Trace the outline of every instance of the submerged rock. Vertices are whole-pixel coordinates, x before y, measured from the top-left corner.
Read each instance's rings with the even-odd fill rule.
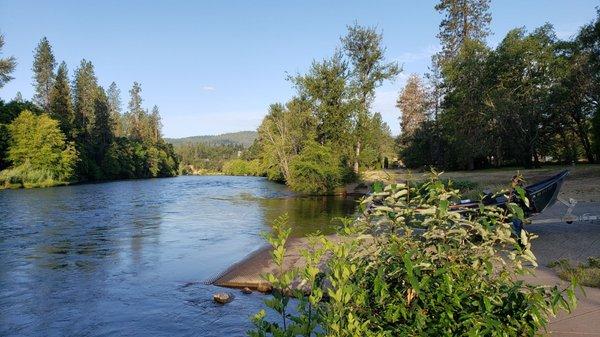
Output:
[[[226,292],[220,292],[222,293],[217,293],[213,295],[213,300],[218,303],[223,304],[224,304],[228,303],[232,301],[234,296],[230,293],[229,292],[225,293]]]
[[[242,293],[247,294],[251,294],[252,292],[252,290],[250,288],[246,287],[244,287],[241,291]]]

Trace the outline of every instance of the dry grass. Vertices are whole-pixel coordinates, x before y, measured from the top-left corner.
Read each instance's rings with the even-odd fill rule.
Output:
[[[579,201],[585,201],[596,202],[600,201],[600,165],[579,165],[577,166],[549,166],[538,169],[530,169],[526,170],[515,168],[510,168],[492,169],[473,171],[461,171],[447,172],[443,173],[442,178],[458,181],[465,181],[472,182],[477,184],[477,188],[472,190],[462,191],[465,195],[473,197],[482,191],[487,189],[494,190],[499,190],[508,186],[513,176],[518,172],[522,173],[527,182],[533,183],[554,174],[566,169],[570,170],[570,174],[563,185],[560,195],[565,198],[573,198]],[[362,176],[364,181],[381,181],[388,183],[413,179],[419,180],[424,178],[428,172],[412,172],[408,170],[398,169],[400,170],[386,170],[368,171],[364,172]]]
[[[561,260],[550,263],[548,266],[556,271],[559,277],[564,280],[569,281],[574,278],[582,285],[592,287],[600,288],[600,257],[589,257],[587,264],[572,265],[568,260]]]

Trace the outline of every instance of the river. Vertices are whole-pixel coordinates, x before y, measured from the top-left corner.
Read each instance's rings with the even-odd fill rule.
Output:
[[[212,294],[224,289],[201,283],[265,243],[259,233],[269,230],[269,224],[278,215],[287,212],[294,227],[293,235],[300,236],[313,231],[332,232],[331,217],[353,214],[356,203],[354,199],[327,197],[296,197],[284,187],[261,178],[216,176],[185,176],[173,178],[121,181],[40,189],[0,191],[0,336],[241,336],[252,326],[248,318],[262,307],[263,295],[256,293],[245,295],[234,289],[235,301],[223,306],[213,303]]]

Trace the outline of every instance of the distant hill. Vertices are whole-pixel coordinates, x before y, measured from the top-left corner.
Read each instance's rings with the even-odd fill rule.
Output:
[[[251,146],[254,141],[257,137],[257,131],[239,131],[241,132],[226,133],[218,135],[205,135],[188,137],[180,138],[166,138],[165,141],[174,145],[185,143],[204,143],[217,145],[236,144],[240,144],[247,148],[247,147]]]

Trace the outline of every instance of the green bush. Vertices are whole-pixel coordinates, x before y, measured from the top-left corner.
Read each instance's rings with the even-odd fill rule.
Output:
[[[319,144],[315,142],[309,142],[298,156],[294,157],[290,164],[290,171],[291,181],[288,182],[291,189],[297,192],[312,194],[321,194],[330,193],[343,182],[343,175],[339,158],[330,147]]]
[[[28,162],[21,165],[0,171],[0,189],[5,188],[29,188],[48,187],[68,184],[71,181],[58,178],[55,172],[45,169],[39,169],[33,168]]]
[[[290,232],[283,224],[285,218],[279,220],[268,240],[274,247],[275,272],[265,277],[273,286],[273,296],[265,301],[266,305],[281,316],[277,321],[267,321],[265,311],[259,312],[253,319],[256,328],[248,333],[252,336],[310,336],[316,334],[326,336],[534,336],[547,325],[547,318],[559,309],[571,310],[575,304],[574,283],[565,289],[531,285],[519,280],[515,275],[530,273],[537,264],[530,248],[531,236],[523,230],[519,242],[512,235],[511,220],[523,214],[514,202],[505,209],[494,206],[483,206],[462,214],[449,211],[450,201],[461,199],[456,190],[450,190],[434,175],[426,184],[392,184],[361,202],[362,216],[356,221],[345,221],[339,239],[316,238],[303,254],[308,262],[299,269],[284,270],[285,243]],[[295,311],[289,308],[289,295],[299,297]],[[324,276],[317,267],[323,256],[327,257]]]
[[[263,176],[263,171],[261,167],[260,160],[256,159],[249,161],[241,159],[234,159],[225,162],[222,168],[222,172],[227,175],[242,176]]]

